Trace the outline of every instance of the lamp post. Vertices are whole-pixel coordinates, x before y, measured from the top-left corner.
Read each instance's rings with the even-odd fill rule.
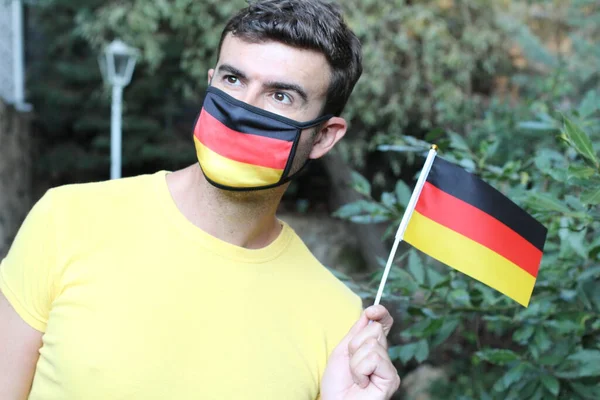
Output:
[[[111,179],[117,179],[121,177],[121,156],[122,152],[121,148],[122,140],[121,124],[122,112],[122,98],[123,88],[130,83],[136,62],[139,54],[138,50],[127,45],[123,42],[119,40],[114,40],[105,49],[99,57],[99,62],[100,68],[104,81],[112,86],[111,123]]]

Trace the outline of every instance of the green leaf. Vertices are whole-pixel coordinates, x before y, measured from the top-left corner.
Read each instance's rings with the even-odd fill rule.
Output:
[[[385,207],[378,203],[372,201],[360,200],[355,202],[344,205],[332,214],[336,217],[349,220],[356,223],[373,223],[387,221],[390,217],[390,212]]]
[[[359,193],[369,197],[371,196],[371,186],[368,180],[363,176],[356,171],[352,171],[351,174],[352,183],[352,187]]]
[[[579,395],[583,398],[587,400],[598,400],[600,397],[600,386],[596,385],[587,385],[582,383],[576,382],[569,382],[569,385],[573,391]]]
[[[600,188],[592,188],[594,189],[587,190],[582,193],[581,197],[581,201],[585,204],[592,205],[596,205],[600,204]]]
[[[456,329],[460,323],[460,320],[456,318],[448,318],[444,319],[443,323],[436,336],[431,344],[432,347],[436,347],[446,341],[452,334]]]
[[[533,338],[533,343],[534,343],[536,347],[540,349],[542,353],[548,350],[552,345],[552,341],[545,329],[541,328],[538,328],[535,333],[534,337]]]
[[[578,108],[579,115],[583,118],[585,118],[591,115],[599,109],[600,98],[595,90],[589,90],[584,97]]]
[[[569,179],[574,178],[582,179],[586,179],[592,177],[596,172],[594,169],[586,165],[569,165],[568,170],[568,175]]]
[[[349,219],[351,222],[359,224],[375,224],[389,221],[390,217],[386,215],[360,215],[358,216],[354,216]]]
[[[432,319],[436,319],[440,318],[439,315],[429,308],[425,307],[420,309],[422,310],[421,311],[424,316]]]
[[[407,338],[413,337],[418,338],[425,338],[431,336],[439,330],[443,323],[443,320],[440,318],[435,319],[431,318],[425,318],[403,331],[401,334],[402,337]]]
[[[570,119],[565,118],[565,123],[563,133],[568,137],[569,141],[578,153],[592,162],[597,168],[600,164],[593,148],[592,142],[587,134],[581,130],[581,128],[569,120]]]
[[[519,360],[519,355],[512,351],[507,349],[486,349],[476,352],[474,356],[476,360],[483,360],[496,365],[505,365],[512,362]]]
[[[560,291],[560,297],[563,301],[568,302],[572,302],[577,296],[577,292],[576,290],[564,289]]]
[[[591,267],[584,270],[577,278],[578,281],[584,282],[590,279],[596,279],[600,277],[600,265],[592,267]],[[600,238],[599,236],[594,242],[596,246],[600,247]]]
[[[569,231],[563,229],[559,235],[564,243],[577,254],[586,260],[588,257],[588,248],[586,244],[586,230],[576,231]]]
[[[392,361],[399,360],[404,364],[405,364],[413,358],[418,348],[417,343],[406,343],[408,344],[399,345],[391,347],[388,351]]]
[[[544,395],[546,394],[545,393],[544,387],[543,385],[539,385],[536,391],[529,399],[530,400],[544,400],[548,397]]]
[[[571,345],[567,340],[562,340],[555,343],[551,351],[540,357],[538,361],[541,365],[554,366],[558,365],[564,362],[566,358],[571,352]],[[574,333],[569,333],[572,335]]]
[[[556,376],[565,379],[575,379],[579,378],[600,376],[600,350],[595,350],[583,349],[569,356],[561,369],[561,371],[556,373]]]
[[[538,131],[553,131],[557,129],[556,125],[551,122],[531,121],[526,121],[518,124],[518,128],[522,129]]]
[[[517,329],[513,334],[512,339],[516,342],[520,344],[525,344],[533,334],[535,329],[533,325],[525,325]]]
[[[429,142],[430,143],[435,143],[436,140],[442,136],[445,132],[442,128],[435,128],[427,133],[425,136],[425,141]]]
[[[455,132],[450,131],[449,130],[448,135],[450,139],[450,144],[454,149],[463,151],[470,152],[470,149],[464,138],[462,136]]]
[[[581,202],[579,198],[572,195],[565,195],[564,202],[565,200],[566,205],[573,209],[574,210],[579,211],[583,213],[587,213],[587,207],[582,203]]]
[[[424,285],[425,281],[425,270],[421,259],[418,255],[415,250],[410,250],[408,258],[408,269],[412,276],[414,277],[415,281],[421,285]]]
[[[413,358],[417,349],[417,347],[415,343],[411,343],[403,346],[402,345],[399,354],[399,358],[402,363],[405,364],[411,359]]]
[[[388,286],[391,288],[396,288],[405,289],[409,294],[413,294],[419,287],[410,274],[404,270],[400,268],[392,268],[393,274],[394,274],[393,279],[390,279]],[[382,278],[378,277],[378,281]]]
[[[428,342],[424,339],[417,342],[417,348],[415,352],[415,360],[420,363],[421,363],[426,360],[429,354],[429,349]]]
[[[553,367],[564,361],[565,356],[561,355],[549,354],[547,355],[542,356],[537,360],[541,365]]]
[[[526,201],[529,206],[533,209],[541,211],[553,211],[561,213],[569,213],[571,210],[557,199],[549,194],[545,193],[533,192],[529,192]]]
[[[374,203],[364,200],[360,200],[358,201],[346,204],[341,207],[333,213],[334,216],[340,218],[347,219],[353,216],[371,212],[373,207]]]
[[[412,193],[411,189],[409,187],[404,181],[400,180],[396,183],[395,189],[395,193],[399,204],[400,204],[406,208],[410,200]]]
[[[568,179],[568,175],[566,169],[568,162],[564,155],[554,150],[546,149],[542,149],[537,152],[534,161],[536,167],[543,173],[550,176],[554,179],[560,182],[566,181]]]
[[[381,197],[381,202],[386,206],[389,208],[394,208],[396,204],[396,200],[395,196],[391,193],[387,192],[384,192]]]
[[[600,254],[600,236],[599,236],[590,244],[589,249],[589,257],[592,259],[600,258],[600,257],[597,256]],[[578,276],[578,280],[580,279]]]
[[[536,391],[540,386],[538,381],[536,380],[529,380],[522,390],[518,391],[518,396],[515,398],[519,400],[524,399],[531,399],[534,394]]]
[[[502,297],[497,295],[498,292],[491,288],[478,282],[474,285],[481,296],[484,302],[483,304],[494,305],[500,301]]]
[[[403,346],[397,345],[396,346],[392,346],[388,348],[388,354],[392,362],[400,359],[400,351]]]
[[[427,269],[427,277],[428,283],[430,288],[433,289],[441,287],[437,285],[441,285],[446,279],[449,284],[449,279],[448,279],[441,274],[431,266],[430,265]]]
[[[558,395],[560,391],[560,384],[558,380],[558,379],[551,375],[547,374],[543,374],[540,378],[541,382],[546,389],[555,396],[559,396]]]
[[[566,359],[576,361],[586,364],[593,365],[600,371],[600,350],[595,350],[583,349],[573,354]]]
[[[470,296],[467,290],[460,288],[462,289],[455,289],[451,291],[448,298],[449,302],[453,304],[453,305],[462,306],[471,306]]]
[[[356,216],[350,217],[349,220],[354,223],[361,224],[374,224],[389,221],[389,216],[383,215],[358,215]]]
[[[493,390],[498,392],[502,392],[506,390],[516,382],[521,379],[527,370],[528,369],[528,365],[524,363],[519,363],[503,375],[493,386]]]
[[[429,327],[434,320],[429,318],[424,318],[403,331],[401,334],[402,337],[406,339],[413,337],[420,337],[422,333]]]

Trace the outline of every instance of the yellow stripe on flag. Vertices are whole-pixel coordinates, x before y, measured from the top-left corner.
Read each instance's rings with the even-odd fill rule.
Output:
[[[222,156],[204,145],[195,137],[194,138],[198,158],[201,164],[210,165],[214,166],[215,170],[219,171],[218,175],[212,176],[207,173],[209,179],[221,185],[233,186],[237,186],[242,182],[244,187],[254,187],[270,185],[278,182],[281,178],[283,170],[248,164],[232,160]]]
[[[404,240],[416,248],[447,265],[476,279],[506,295],[526,307],[529,302],[535,282],[535,278],[519,267],[505,258],[486,247],[414,211],[411,218],[404,236]]]

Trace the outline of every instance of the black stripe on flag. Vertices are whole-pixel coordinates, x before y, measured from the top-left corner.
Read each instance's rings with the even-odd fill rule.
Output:
[[[466,202],[497,219],[513,230],[541,251],[543,251],[547,230],[542,224],[500,192],[479,178],[460,167],[436,156],[427,180],[439,189],[457,198]]]

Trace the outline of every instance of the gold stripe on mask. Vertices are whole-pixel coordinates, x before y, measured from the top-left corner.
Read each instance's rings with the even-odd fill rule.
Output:
[[[265,186],[275,184],[280,180],[283,173],[282,169],[276,169],[244,163],[232,160],[222,156],[204,145],[194,136],[194,140],[198,159],[204,173],[209,179],[218,184],[237,188]]]

